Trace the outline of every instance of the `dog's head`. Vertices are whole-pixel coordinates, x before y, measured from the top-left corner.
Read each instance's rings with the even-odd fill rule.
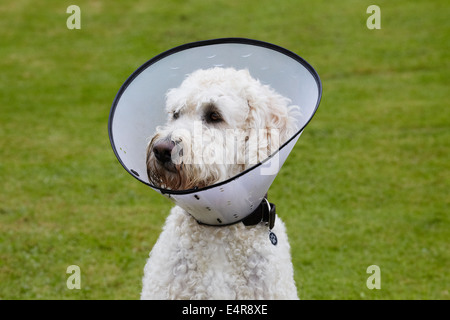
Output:
[[[236,70],[232,68],[212,68],[205,70],[198,70],[189,75],[183,82],[180,87],[169,90],[166,97],[167,123],[163,126],[157,128],[147,147],[147,174],[151,183],[162,188],[174,190],[184,190],[194,188],[201,188],[227,179],[265,159],[274,152],[297,131],[294,113],[298,112],[298,107],[289,105],[290,100],[282,96],[266,85],[253,78],[247,70]]]

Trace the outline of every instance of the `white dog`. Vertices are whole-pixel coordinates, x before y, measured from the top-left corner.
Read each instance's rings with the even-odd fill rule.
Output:
[[[147,169],[150,183],[166,189],[179,190],[204,187],[229,178],[265,159],[297,131],[294,115],[299,107],[289,105],[289,100],[250,76],[248,71],[229,68],[214,68],[205,70],[198,70],[189,75],[178,88],[172,89],[167,93],[166,107],[169,117],[166,125],[157,129],[149,144],[147,152]],[[168,217],[162,233],[153,248],[144,270],[142,299],[298,299],[286,230],[282,221],[277,217],[273,231],[279,238],[275,246],[269,239],[267,225],[262,222],[255,225],[245,225],[241,222],[223,227],[201,225],[181,207],[175,206]],[[230,139],[241,143],[228,143]]]

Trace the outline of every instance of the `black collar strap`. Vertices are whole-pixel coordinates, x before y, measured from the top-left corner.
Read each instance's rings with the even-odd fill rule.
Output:
[[[276,214],[276,208],[275,204],[271,203],[265,197],[258,207],[248,216],[242,220],[242,221],[245,226],[249,226],[256,225],[262,221],[268,224],[270,231],[274,227]]]
[[[229,224],[225,225],[212,225],[218,227],[227,226],[237,223],[242,222],[246,226],[251,226],[259,224],[261,222],[265,222],[271,231],[274,226],[276,215],[276,208],[275,204],[269,202],[265,196],[262,201],[256,209],[246,217],[243,219],[234,223]],[[201,222],[197,220],[197,223],[201,225],[212,226]]]

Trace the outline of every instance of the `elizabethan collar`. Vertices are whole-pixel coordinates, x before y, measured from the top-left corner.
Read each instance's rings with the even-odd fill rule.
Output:
[[[169,198],[193,216],[198,222],[209,225],[227,225],[241,221],[251,214],[262,202],[269,188],[296,142],[316,111],[320,102],[322,90],[321,82],[317,73],[307,62],[297,55],[279,46],[254,40],[237,38],[225,38],[185,44],[162,53],[147,62],[139,68],[125,81],[115,98],[110,113],[108,126],[110,139],[113,150],[120,163],[135,178]],[[207,69],[213,67],[232,67],[236,69],[248,69],[253,78],[271,86],[274,90],[291,100],[293,104],[300,107],[301,115],[297,118],[299,130],[275,152],[265,160],[229,179],[200,189],[180,190],[163,189],[151,184],[147,178],[146,151],[148,140],[154,133],[156,127],[165,123],[167,116],[165,109],[165,95],[169,89],[178,87],[188,74],[199,69]]]

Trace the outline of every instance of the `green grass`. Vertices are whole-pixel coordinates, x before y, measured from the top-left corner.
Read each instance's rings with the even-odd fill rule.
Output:
[[[268,194],[288,226],[299,296],[303,299],[450,299],[449,243],[450,113],[448,105],[450,30],[448,5],[443,1],[378,1],[381,11],[381,30],[368,30],[366,9],[372,1],[206,1],[130,1],[121,3],[108,1],[37,1],[18,0],[0,3],[0,299],[134,299],[139,297],[143,265],[172,204],[130,177],[118,163],[110,147],[106,128],[110,106],[121,84],[140,65],[158,53],[183,43],[211,38],[234,36],[253,38],[278,44],[300,54],[316,68],[323,82],[323,99],[318,112],[303,134]],[[81,7],[81,30],[68,30],[66,7],[75,3]],[[366,289],[367,267],[374,264],[381,268],[381,290]],[[68,290],[66,268],[74,264],[81,267],[81,290]]]

